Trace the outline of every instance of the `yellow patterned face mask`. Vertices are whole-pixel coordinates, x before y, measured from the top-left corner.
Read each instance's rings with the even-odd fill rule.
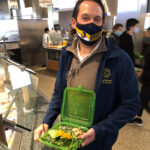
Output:
[[[102,34],[102,30],[103,26],[98,26],[93,23],[82,25],[77,23],[76,30],[78,35],[82,42],[86,45],[92,45],[96,43],[100,38]]]

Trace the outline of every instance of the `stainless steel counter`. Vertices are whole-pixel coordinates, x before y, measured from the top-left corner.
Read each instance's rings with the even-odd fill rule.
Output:
[[[8,50],[19,49],[20,48],[20,44],[19,41],[14,41],[16,42],[12,41],[14,42],[6,42],[6,47]],[[0,42],[0,47],[4,48],[3,42]]]

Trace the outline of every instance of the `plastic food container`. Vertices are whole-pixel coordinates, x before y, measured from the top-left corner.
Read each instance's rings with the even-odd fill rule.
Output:
[[[137,72],[139,72],[143,69],[135,67],[135,71]]]
[[[73,88],[69,87],[65,88],[63,98],[62,106],[61,110],[61,114],[62,122],[57,123],[50,129],[40,137],[40,141],[49,147],[61,150],[67,150],[71,149],[67,147],[62,147],[46,140],[45,139],[48,135],[48,131],[53,130],[58,130],[59,128],[59,126],[69,126],[75,128],[79,128],[83,130],[83,132],[87,132],[90,127],[92,126],[93,122],[95,106],[96,96],[95,92],[91,90],[87,90],[83,89],[81,85],[79,85],[78,88]],[[81,145],[82,141],[82,140],[79,139],[79,140],[71,150],[75,150]]]

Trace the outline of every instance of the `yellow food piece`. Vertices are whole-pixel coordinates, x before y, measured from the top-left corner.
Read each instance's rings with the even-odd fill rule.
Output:
[[[56,138],[56,136],[57,130],[49,130],[48,133],[49,134],[51,138]]]
[[[55,136],[59,136],[63,138],[72,139],[72,135],[71,137],[70,133],[67,133],[61,130],[57,130],[59,131],[55,134]]]

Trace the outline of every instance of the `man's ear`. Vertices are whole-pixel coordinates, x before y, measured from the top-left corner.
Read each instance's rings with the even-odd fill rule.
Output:
[[[72,18],[72,28],[76,29],[76,25],[77,23],[75,18]]]

